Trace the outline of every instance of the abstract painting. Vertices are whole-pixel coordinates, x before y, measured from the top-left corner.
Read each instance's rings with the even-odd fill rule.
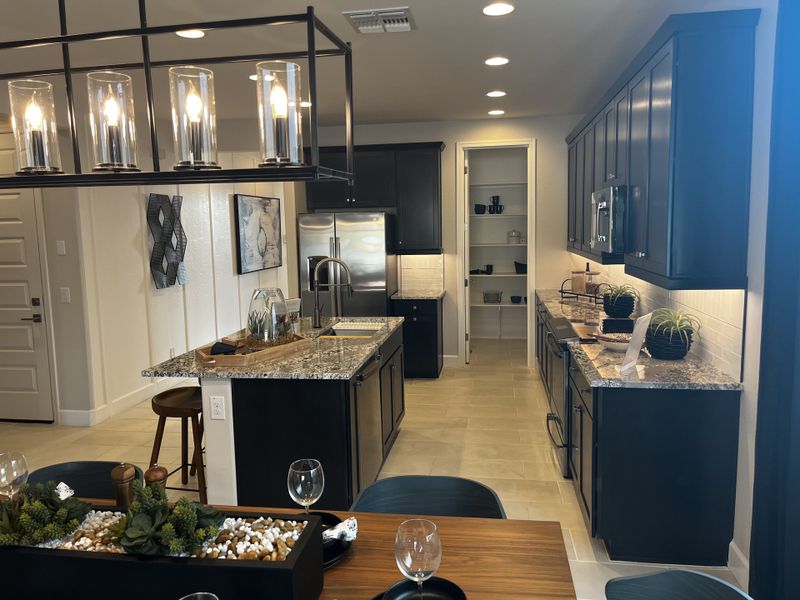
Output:
[[[182,206],[182,196],[173,196],[171,200],[168,195],[151,193],[149,197],[147,209],[147,220],[153,241],[150,263],[150,268],[156,288],[161,289],[177,284],[186,284],[186,273],[183,261],[185,256],[188,240],[181,223],[180,215]]]
[[[239,194],[234,194],[234,202],[237,248],[238,246],[237,261],[238,273],[242,274],[282,266],[282,239],[279,198],[262,197]]]

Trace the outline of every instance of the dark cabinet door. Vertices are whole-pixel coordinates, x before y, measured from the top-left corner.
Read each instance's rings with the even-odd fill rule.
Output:
[[[392,385],[392,408],[393,426],[396,432],[405,413],[404,390],[404,352],[401,347],[395,354],[390,365],[390,373]]]
[[[626,202],[626,226],[625,233],[626,263],[638,264],[646,246],[648,184],[649,158],[649,120],[650,76],[649,69],[645,68],[634,77],[629,86],[630,111],[629,122],[628,192]]]
[[[306,187],[306,197],[308,210],[350,208],[348,183],[337,181],[324,182],[307,182]],[[323,148],[320,152],[320,165],[340,170],[346,171],[346,153],[337,149],[328,150]]]
[[[573,142],[569,147],[568,152],[568,192],[567,215],[568,228],[567,241],[567,249],[576,248],[578,244],[578,235],[577,231],[578,221],[577,211],[578,207],[577,196],[577,184],[576,180],[577,168],[577,143]]]
[[[434,370],[435,358],[434,350],[436,345],[436,318],[425,315],[407,316],[404,324],[405,370],[405,374],[409,377],[427,377]]]
[[[571,424],[571,430],[569,452],[570,469],[573,476],[573,484],[579,498],[581,498],[581,479],[582,475],[581,468],[581,421],[580,417],[581,405],[580,396],[574,383],[569,377],[569,405]]]
[[[603,188],[605,184],[607,172],[606,149],[606,114],[612,110],[608,109],[599,115],[593,124],[594,148],[594,173],[592,191],[594,192]]]
[[[627,168],[628,124],[628,100],[627,89],[623,89],[613,101],[613,111],[609,111],[609,117],[606,130],[606,161],[607,185],[626,185]]]
[[[355,154],[355,165],[354,169],[355,187],[350,204],[351,208],[389,208],[396,207],[397,201],[395,150],[357,150]]]
[[[381,401],[381,411],[382,437],[384,448],[384,457],[387,454],[388,446],[392,436],[394,427],[393,410],[393,392],[392,369],[392,361],[388,360],[381,368],[380,373]]]
[[[397,227],[398,231],[397,250],[398,254],[429,253],[442,253],[441,234],[441,216],[440,147],[401,149],[396,152],[397,186]]]
[[[581,249],[583,241],[583,227],[584,222],[583,199],[585,164],[585,141],[582,133],[575,142],[576,154],[575,191],[575,240],[572,247],[575,249]]]
[[[591,197],[594,186],[594,152],[595,148],[594,139],[594,126],[590,126],[582,136],[584,141],[584,158],[583,181],[582,204],[582,212],[583,216],[582,225],[581,250],[591,253]]]
[[[593,508],[593,488],[594,482],[593,459],[594,444],[593,425],[593,421],[586,407],[581,403],[579,414],[581,424],[580,427],[580,434],[581,438],[579,447],[581,470],[580,495],[591,523]]]

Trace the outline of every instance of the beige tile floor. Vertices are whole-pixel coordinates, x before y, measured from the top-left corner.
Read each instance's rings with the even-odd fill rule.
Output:
[[[560,477],[544,424],[547,402],[538,372],[526,369],[524,342],[515,341],[477,340],[472,345],[471,363],[468,367],[446,369],[439,380],[411,380],[406,382],[406,414],[397,441],[379,476],[410,474],[457,475],[476,479],[492,487],[498,494],[510,518],[560,521],[578,598],[586,600],[604,599],[604,584],[613,577],[651,572],[659,566],[610,561],[601,543],[589,537],[571,483]],[[78,428],[50,425],[0,423],[0,446],[24,452],[32,469],[58,462],[86,459],[124,460],[147,467],[156,423],[148,400],[93,428]],[[159,462],[171,470],[180,463],[180,434],[177,420],[168,421]],[[712,574],[733,581],[728,569],[705,569]]]

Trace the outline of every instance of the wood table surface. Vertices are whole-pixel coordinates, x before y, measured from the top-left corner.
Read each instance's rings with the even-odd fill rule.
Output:
[[[461,587],[469,600],[495,599],[512,600],[551,600],[576,598],[560,524],[556,522],[469,518],[330,511],[343,519],[352,516],[358,519],[358,536],[344,560],[324,572],[324,588],[320,598],[324,600],[371,600],[403,578],[394,560],[395,535],[400,522],[410,518],[428,518],[436,523],[440,533],[443,551],[441,566],[435,575],[451,580]],[[269,514],[293,514],[297,509],[234,506],[215,506],[222,511],[233,515],[240,511]],[[96,505],[114,505],[112,501],[86,500]]]
[[[326,600],[370,600],[403,578],[395,563],[394,546],[397,528],[403,520],[416,517],[428,518],[436,523],[440,533],[443,551],[441,565],[436,575],[453,581],[463,589],[469,600],[493,599],[516,600],[572,599],[576,598],[560,524],[555,522],[467,518],[369,513],[357,513],[330,511],[342,518],[354,516],[358,519],[358,536],[343,561],[324,572],[324,590],[320,598]],[[291,513],[297,510],[219,506],[223,512],[235,513],[236,509],[255,512]]]

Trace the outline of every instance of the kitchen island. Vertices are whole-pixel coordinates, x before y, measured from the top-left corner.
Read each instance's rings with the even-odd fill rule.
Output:
[[[155,377],[199,378],[202,389],[207,490],[209,503],[261,506],[291,506],[286,484],[289,463],[300,458],[318,458],[325,472],[325,491],[316,508],[347,510],[361,489],[373,482],[396,437],[404,414],[402,317],[347,317],[346,324],[337,319],[324,319],[322,329],[313,329],[308,318],[301,319],[295,333],[312,341],[306,350],[247,366],[225,367],[201,362],[193,350],[145,370],[142,376]],[[342,327],[362,324],[372,335],[352,337]]]

